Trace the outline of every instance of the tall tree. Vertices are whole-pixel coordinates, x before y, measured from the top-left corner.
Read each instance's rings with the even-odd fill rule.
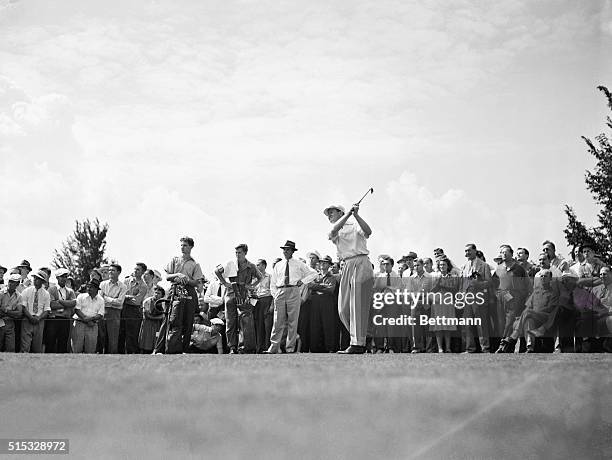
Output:
[[[608,264],[612,263],[612,147],[608,135],[603,133],[595,137],[595,142],[583,136],[589,152],[597,161],[594,171],[586,171],[585,179],[586,187],[591,193],[596,203],[601,206],[598,216],[598,225],[589,228],[578,219],[573,209],[566,205],[565,213],[568,218],[568,225],[564,232],[569,245],[576,246],[587,242],[593,244],[601,258]],[[612,111],[612,94],[605,86],[596,87],[605,95],[609,109]],[[612,130],[612,119],[609,114],[606,118],[606,126]]]
[[[52,265],[56,268],[63,268],[68,269],[79,285],[88,281],[91,270],[108,262],[104,255],[106,248],[106,238],[108,230],[108,223],[101,224],[97,218],[93,222],[87,219],[82,222],[75,221],[75,228],[73,232],[62,245],[61,250],[55,250]]]

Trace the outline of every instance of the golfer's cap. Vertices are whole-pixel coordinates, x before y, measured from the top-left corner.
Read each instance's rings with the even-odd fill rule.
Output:
[[[22,278],[21,279],[21,275],[17,274],[11,274],[8,279],[9,282],[15,282],[20,283]]]
[[[332,204],[325,208],[324,211],[323,211],[326,216],[328,216],[328,212],[333,209],[339,210],[342,214],[345,214],[345,208],[341,205]]]
[[[321,259],[321,256],[319,252],[315,250],[314,250],[306,253],[306,256],[309,257],[312,255],[316,256],[319,259]]]

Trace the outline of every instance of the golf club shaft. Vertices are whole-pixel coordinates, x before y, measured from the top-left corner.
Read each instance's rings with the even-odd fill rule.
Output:
[[[373,193],[373,188],[370,188],[361,198],[356,204],[359,205],[367,195]]]

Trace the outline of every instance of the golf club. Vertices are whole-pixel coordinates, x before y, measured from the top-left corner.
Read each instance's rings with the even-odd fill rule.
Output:
[[[373,188],[369,188],[368,190],[361,198],[356,204],[359,205],[368,194],[373,194],[374,190]]]

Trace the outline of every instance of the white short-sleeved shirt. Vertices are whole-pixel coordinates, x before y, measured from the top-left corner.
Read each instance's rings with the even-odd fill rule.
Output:
[[[31,286],[27,287],[22,291],[21,295],[23,304],[32,315],[39,316],[45,311],[51,311],[50,302],[50,295],[47,290],[41,287],[38,291],[38,298],[37,313],[34,312],[34,301],[36,294],[36,287],[32,284]]]
[[[337,235],[329,238],[336,246],[339,260],[359,255],[368,255],[369,253],[366,242],[367,238],[368,238],[357,222],[346,222],[344,226],[339,230]]]
[[[92,317],[98,314],[104,316],[105,306],[104,299],[99,295],[97,295],[92,299],[88,293],[82,293],[77,296],[75,309],[79,310],[87,317]],[[79,317],[75,314],[73,318],[75,319],[79,319]]]

